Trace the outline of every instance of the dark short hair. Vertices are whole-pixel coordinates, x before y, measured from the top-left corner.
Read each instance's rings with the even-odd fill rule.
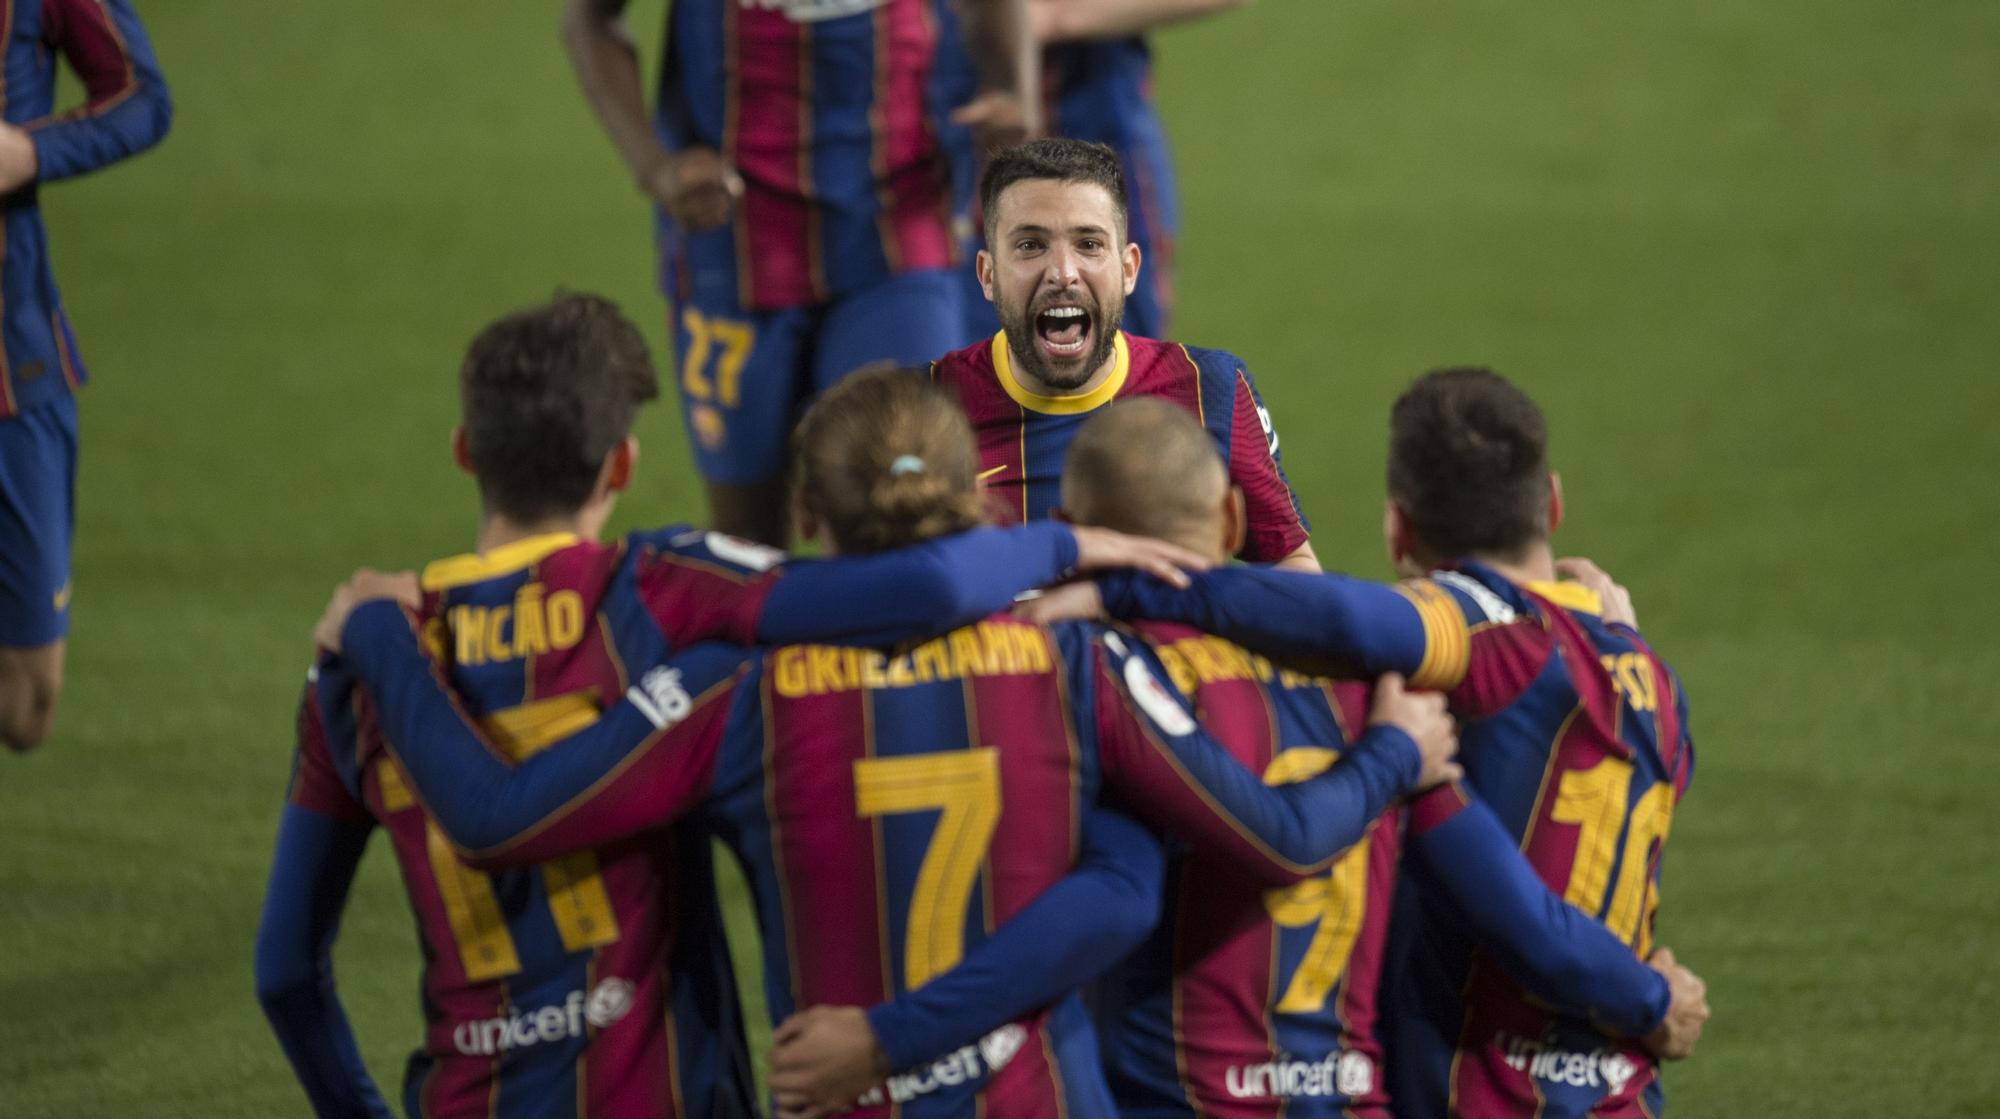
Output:
[[[462,416],[468,455],[488,511],[524,522],[574,513],[589,498],[606,457],[628,434],[639,405],[658,396],[658,377],[643,336],[614,303],[597,295],[560,293],[546,304],[513,312],[483,329],[470,345],[460,373]]]
[[[1416,380],[1392,406],[1387,480],[1389,497],[1402,508],[1422,546],[1444,560],[1477,555],[1512,556],[1547,536],[1550,491],[1546,422],[1540,410],[1522,390],[1487,368],[1463,367],[1435,370]]]
[[[999,197],[1010,185],[1027,180],[1050,180],[1068,183],[1094,183],[1107,191],[1114,204],[1121,241],[1126,236],[1129,218],[1125,180],[1116,152],[1105,144],[1064,138],[1041,138],[1002,150],[991,156],[981,178],[980,197],[989,240],[993,236]]]

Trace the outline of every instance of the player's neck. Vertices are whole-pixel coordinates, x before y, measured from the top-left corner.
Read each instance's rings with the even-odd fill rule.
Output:
[[[482,519],[477,538],[477,550],[483,554],[522,540],[545,535],[565,533],[584,538],[593,538],[597,531],[584,523],[586,519],[580,514],[563,517],[554,517],[528,521],[519,521],[497,514],[489,514]]]
[[[1091,374],[1082,384],[1072,387],[1055,386],[1037,377],[1017,355],[1013,360],[1013,372],[1023,387],[1035,395],[1056,398],[1085,396],[1099,389],[1114,373],[1119,357],[1115,349]]]
[[[1492,556],[1474,556],[1473,558],[1493,569],[1516,585],[1541,582],[1554,582],[1557,577],[1552,546],[1546,540],[1528,547],[1520,554],[1506,557]]]

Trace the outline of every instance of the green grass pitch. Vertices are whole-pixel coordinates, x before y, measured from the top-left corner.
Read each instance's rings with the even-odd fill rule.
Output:
[[[1673,828],[1661,935],[1710,981],[1715,1014],[1699,1056],[1666,1077],[1676,1113],[1690,1116],[2000,1115],[2000,1063],[1994,1060],[2000,833],[1993,822],[2000,663],[1991,636],[2000,399],[2000,9],[1987,0],[1806,0],[1430,5],[1266,2],[1160,38],[1159,90],[1184,170],[1180,337],[1241,352],[1261,380],[1329,564],[1383,575],[1377,539],[1384,410],[1406,379],[1442,362],[1488,362],[1524,381],[1549,411],[1572,514],[1562,548],[1595,556],[1633,588],[1646,630],[1688,679],[1701,766]],[[311,622],[330,586],[356,564],[413,565],[471,544],[475,496],[446,455],[460,348],[485,318],[566,285],[614,294],[665,348],[646,211],[584,109],[558,50],[553,7],[469,2],[296,5],[153,0],[144,7],[177,95],[175,134],[143,161],[43,192],[58,271],[97,383],[87,392],[69,688],[55,741],[36,757],[0,759],[0,1116],[278,1116],[306,1108],[251,996],[250,952]],[[375,1074],[392,1095],[418,1024],[411,919],[379,843],[354,894],[338,957],[341,988]],[[672,404],[645,417],[642,473],[622,524],[701,516]],[[659,27],[657,0],[633,12],[645,43]]]

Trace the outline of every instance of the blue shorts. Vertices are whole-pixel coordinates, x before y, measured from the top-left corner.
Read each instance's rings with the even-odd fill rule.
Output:
[[[30,648],[48,644],[67,635],[78,440],[76,400],[66,395],[0,422],[0,646]]]
[[[875,362],[920,366],[972,340],[965,336],[955,270],[907,272],[817,306],[746,313],[733,301],[711,303],[700,295],[674,308],[673,332],[683,416],[698,469],[706,480],[729,484],[755,484],[779,477],[787,467],[791,429],[810,398],[847,374]]]

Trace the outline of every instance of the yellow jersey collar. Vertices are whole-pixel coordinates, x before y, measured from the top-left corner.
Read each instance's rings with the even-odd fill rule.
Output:
[[[421,575],[421,585],[425,591],[440,591],[509,574],[538,562],[550,554],[578,543],[579,539],[573,532],[557,532],[528,537],[482,553],[469,553],[438,560],[426,566]]]
[[[1009,397],[1024,408],[1046,414],[1079,414],[1091,411],[1112,400],[1126,383],[1130,369],[1130,356],[1125,333],[1121,330],[1114,335],[1113,367],[1110,374],[1100,385],[1086,393],[1074,396],[1050,396],[1034,393],[1021,384],[1012,369],[1010,348],[1004,330],[995,335],[991,344],[992,359],[1000,385]]]
[[[1576,582],[1557,582],[1531,581],[1525,585],[1531,591],[1564,608],[1594,615],[1602,615],[1603,609],[1600,595]]]

